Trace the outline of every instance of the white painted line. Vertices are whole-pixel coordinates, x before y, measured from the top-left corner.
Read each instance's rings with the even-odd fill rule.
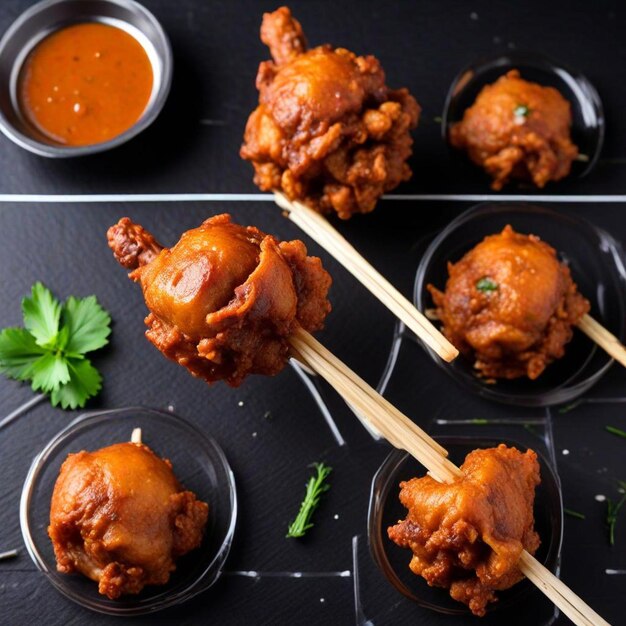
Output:
[[[479,202],[487,201],[494,202],[509,202],[513,201],[524,202],[567,203],[585,203],[589,202],[612,203],[626,202],[626,195],[542,195],[536,194],[532,195],[500,194],[394,194],[382,196],[386,200],[409,201],[413,200],[426,201],[456,201]]]
[[[57,195],[37,194],[0,194],[0,202],[33,203],[73,203],[136,202],[189,202],[212,201],[273,201],[273,194],[225,194],[178,193],[174,194],[61,194]]]
[[[11,203],[84,203],[147,202],[232,202],[237,201],[260,202],[273,202],[273,194],[253,193],[248,194],[226,193],[171,193],[169,194],[7,194],[0,194],[0,202]],[[392,194],[383,196],[383,200],[392,201],[414,201],[503,202],[579,203],[626,203],[626,194],[608,195],[540,195],[458,194]]]
[[[348,578],[352,576],[351,570],[319,572],[305,572],[297,571],[293,572],[285,571],[268,571],[244,570],[242,571],[225,571],[224,574],[231,576],[238,576],[250,578],[337,578]]]

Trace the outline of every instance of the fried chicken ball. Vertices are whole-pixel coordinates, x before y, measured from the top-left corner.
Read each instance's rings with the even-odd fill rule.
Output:
[[[473,162],[483,168],[493,178],[492,189],[499,190],[511,179],[529,181],[541,189],[549,182],[560,180],[569,174],[572,163],[578,155],[578,148],[572,142],[570,135],[572,117],[570,104],[556,88],[542,86],[522,79],[518,70],[512,70],[492,84],[483,87],[474,104],[466,110],[462,120],[451,127],[449,138],[453,147],[466,151]]]
[[[65,573],[79,572],[97,582],[100,593],[114,600],[125,594],[137,594],[147,585],[162,585],[168,582],[171,573],[176,569],[175,560],[200,545],[208,516],[208,504],[197,500],[192,492],[184,490],[174,475],[170,461],[159,458],[144,444],[120,443],[92,452],[84,451],[69,455],[62,466],[53,491],[48,532],[53,544],[58,571]]]
[[[448,588],[452,598],[467,605],[476,616],[483,616],[489,603],[498,601],[494,591],[508,589],[524,577],[516,565],[524,548],[533,555],[541,543],[534,529],[533,506],[536,486],[541,482],[536,452],[529,450],[525,453],[501,444],[496,448],[475,450],[468,454],[461,468],[462,476],[450,484],[438,483],[428,475],[401,483],[400,502],[408,509],[407,518],[388,529],[389,538],[401,547],[408,548],[414,553],[409,566],[412,572],[424,578],[430,586]]]
[[[300,200],[322,213],[336,212],[343,220],[356,213],[366,213],[373,210],[380,196],[412,176],[406,161],[411,154],[412,139],[409,132],[417,125],[420,107],[406,89],[391,90],[386,86],[384,71],[374,56],[358,56],[347,50],[326,45],[308,49],[300,24],[292,16],[287,6],[264,15],[260,38],[269,47],[273,60],[260,63],[256,83],[259,93],[259,106],[249,117],[240,156],[253,164],[255,171],[254,181],[264,191],[281,190],[292,200]]]
[[[124,218],[108,230],[108,242],[117,260],[131,272],[131,279],[141,284],[150,313],[146,319],[148,339],[165,355],[208,383],[223,380],[236,387],[250,373],[273,375],[282,370],[288,359],[288,338],[298,324],[308,331],[320,330],[331,306],[326,297],[332,280],[318,258],[307,256],[307,249],[301,241],[280,242],[254,227],[235,225],[226,214],[210,218],[199,227],[184,233],[172,249],[163,248],[141,227]]]
[[[427,285],[437,308],[437,315],[443,324],[443,333],[459,350],[475,359],[475,368],[485,377],[511,379],[525,376],[535,380],[553,360],[563,357],[565,346],[572,338],[572,328],[590,308],[589,302],[578,292],[568,267],[559,261],[555,250],[536,236],[516,233],[509,224],[500,234],[488,236],[456,263],[448,263],[449,276],[444,293],[431,285]]]

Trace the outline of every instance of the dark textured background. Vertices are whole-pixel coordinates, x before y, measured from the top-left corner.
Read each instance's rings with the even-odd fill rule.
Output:
[[[142,336],[144,308],[140,294],[111,259],[104,236],[107,227],[126,214],[153,230],[164,243],[173,243],[180,232],[221,211],[285,238],[302,237],[317,255],[321,251],[287,221],[272,203],[176,203],[25,204],[0,202],[0,327],[22,323],[19,302],[36,279],[44,282],[59,296],[96,294],[115,320],[111,344],[93,359],[104,375],[104,390],[89,409],[141,404],[173,409],[203,427],[222,444],[236,474],[242,508],[226,575],[214,588],[185,605],[135,622],[139,624],[309,624],[354,623],[353,576],[293,579],[282,575],[248,579],[231,573],[244,569],[270,573],[354,571],[352,537],[360,536],[356,551],[361,582],[361,616],[377,624],[418,623],[479,623],[474,619],[448,619],[415,607],[391,589],[372,564],[365,542],[369,482],[388,449],[373,442],[346,408],[327,387],[323,393],[348,444],[338,448],[308,392],[290,368],[274,379],[252,378],[236,391],[220,384],[210,388],[160,357]],[[545,190],[551,194],[626,194],[626,83],[619,77],[626,63],[626,47],[623,42],[626,8],[619,2],[516,3],[456,2],[292,2],[312,44],[328,41],[380,57],[392,86],[408,86],[423,106],[423,119],[416,133],[413,180],[401,188],[402,193],[489,193],[481,173],[452,162],[435,121],[452,78],[465,64],[479,57],[518,48],[547,53],[584,72],[599,89],[607,114],[607,138],[600,165],[587,179],[562,182]],[[152,0],[144,2],[164,24],[175,53],[175,77],[169,101],[155,125],[126,146],[100,156],[70,161],[50,161],[28,154],[0,136],[0,193],[108,193],[255,192],[249,165],[238,160],[238,149],[247,115],[255,103],[254,78],[258,62],[268,56],[257,37],[262,13],[278,5],[264,2],[216,2]],[[389,397],[418,422],[429,427],[433,418],[550,417],[566,506],[586,513],[586,521],[566,518],[561,576],[612,624],[623,623],[624,575],[606,576],[606,568],[626,570],[626,521],[618,523],[616,548],[608,547],[604,504],[593,499],[598,493],[616,498],[615,479],[626,479],[625,441],[604,432],[605,423],[626,429],[624,372],[614,367],[575,410],[565,413],[505,408],[471,396],[452,381],[417,348],[404,355],[389,387]],[[395,284],[409,295],[416,262],[415,244],[443,226],[469,203],[383,202],[373,214],[339,224],[340,230]],[[325,254],[320,254],[335,280],[332,295],[334,311],[319,338],[372,384],[377,384],[386,362],[394,327],[394,319]],[[18,516],[19,494],[31,459],[73,416],[43,403],[0,432],[0,550],[22,546]],[[114,619],[84,611],[56,593],[22,550],[19,558],[0,564],[0,622],[19,626],[37,621],[53,624],[113,623]],[[323,459],[334,467],[331,489],[317,514],[315,527],[303,542],[284,540],[285,529],[300,501],[310,462]],[[624,241],[626,233],[623,204],[556,205],[558,209],[583,215]],[[0,419],[33,396],[28,386],[0,379]],[[0,8],[1,32],[30,2],[6,0]],[[516,609],[526,624],[539,623],[534,602],[543,602],[535,591],[533,601]]]

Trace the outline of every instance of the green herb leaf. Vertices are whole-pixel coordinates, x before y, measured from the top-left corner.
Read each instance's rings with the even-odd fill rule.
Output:
[[[31,292],[31,297],[24,298],[22,302],[22,308],[25,328],[32,334],[35,339],[37,344],[43,347],[54,347],[59,329],[59,325],[61,309],[61,305],[54,297],[50,291],[39,282],[33,285]]]
[[[34,391],[41,391],[48,393],[57,389],[71,380],[67,362],[61,354],[57,354],[48,352],[41,357],[37,361],[33,366],[33,373],[31,386]]]
[[[565,414],[571,411],[580,405],[582,401],[578,400],[570,404],[563,406],[559,408],[559,413],[561,414]]]
[[[606,425],[605,428],[608,432],[626,439],[626,431],[620,429],[612,426],[611,426]]]
[[[12,378],[24,381],[30,379],[33,390],[51,394],[51,404],[73,409],[83,406],[88,398],[97,394],[101,387],[101,375],[83,355],[107,344],[110,331],[110,316],[98,303],[94,295],[80,300],[71,296],[63,307],[41,283],[36,283],[32,289],[31,296],[23,299],[22,304],[25,328],[8,328],[0,332],[0,372]]]
[[[626,501],[626,494],[625,493],[617,503],[615,503],[609,498],[607,498],[607,512],[606,521],[609,531],[609,542],[612,547],[615,543],[615,528],[619,512]],[[618,481],[618,483],[622,489],[626,486],[624,481]]]
[[[585,515],[579,512],[566,508],[564,508],[564,512],[565,514],[578,519],[584,520],[586,519]]]
[[[32,378],[33,374],[33,368],[40,357],[46,353],[45,349],[37,344],[34,337],[24,328],[5,328],[0,334],[0,372],[11,378],[19,380],[28,380]]]
[[[483,277],[476,282],[476,288],[480,291],[484,293],[492,292],[498,290],[498,284],[494,282],[491,278],[487,277]]]
[[[304,536],[307,531],[315,525],[311,521],[313,513],[319,504],[322,494],[330,489],[330,485],[325,483],[328,476],[331,472],[332,468],[324,465],[323,463],[315,463],[316,475],[310,478],[307,484],[305,497],[300,507],[297,517],[289,526],[286,537],[291,538],[296,538]]]
[[[98,303],[94,295],[82,299],[78,299],[72,296],[64,303],[62,318],[64,325],[68,330],[69,337],[65,349],[69,354],[83,354],[100,348],[108,343],[108,337],[111,331],[110,326],[111,319],[109,315]]]
[[[531,111],[529,107],[525,105],[521,104],[518,104],[514,110],[514,115],[517,117],[527,117],[529,116]]]
[[[64,409],[75,409],[78,407],[83,407],[87,400],[97,394],[101,388],[101,383],[102,379],[97,369],[93,367],[88,359],[77,359],[71,358],[67,360],[70,377],[68,382],[57,389],[52,391],[51,396],[51,402],[54,407],[60,405]]]

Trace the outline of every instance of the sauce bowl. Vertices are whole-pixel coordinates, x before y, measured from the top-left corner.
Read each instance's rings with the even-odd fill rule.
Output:
[[[170,43],[161,25],[149,11],[133,0],[44,0],[25,11],[9,28],[0,41],[0,130],[16,144],[38,155],[54,158],[73,157],[92,154],[108,150],[124,143],[144,130],[154,121],[164,105],[171,85],[173,61]],[[33,48],[47,36],[65,26],[86,22],[97,22],[120,28],[132,36],[144,49],[152,66],[153,84],[149,100],[141,116],[130,128],[108,141],[81,146],[65,146],[45,136],[28,123],[22,113],[18,100],[18,82],[21,68]]]

